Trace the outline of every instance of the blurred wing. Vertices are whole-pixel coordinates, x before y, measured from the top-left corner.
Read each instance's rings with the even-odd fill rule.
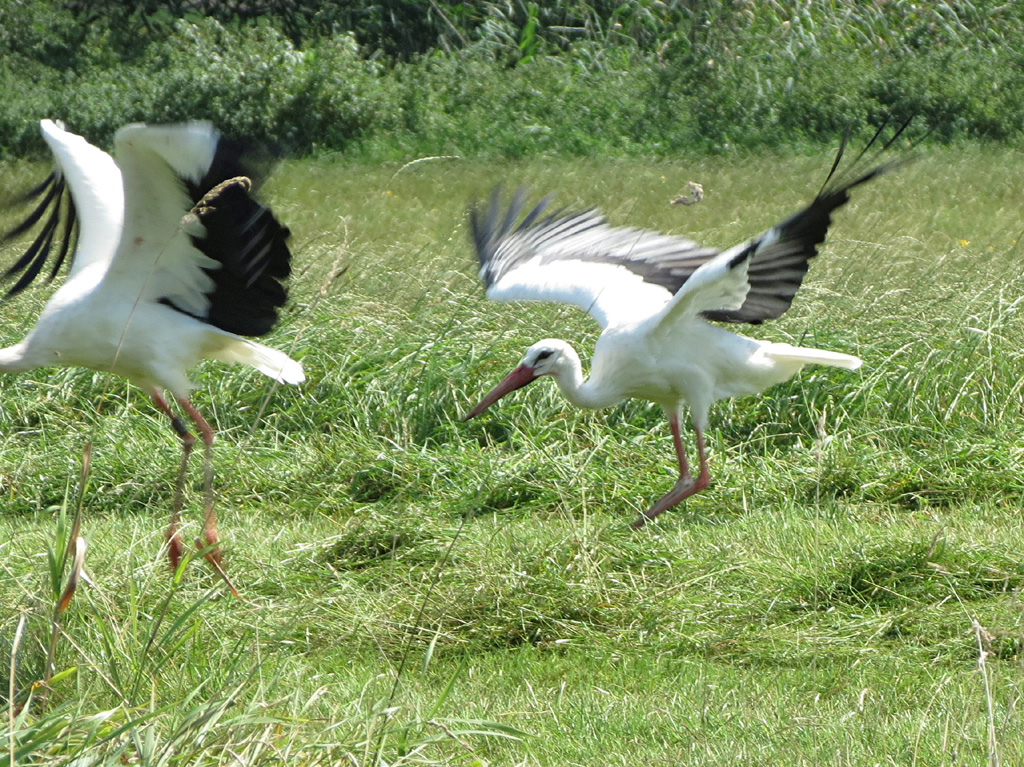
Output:
[[[705,318],[725,322],[743,322],[757,324],[765,320],[778,318],[788,309],[807,272],[809,260],[816,256],[832,221],[832,212],[848,202],[850,190],[892,169],[895,163],[878,166],[849,182],[830,188],[826,186],[810,205],[749,241],[728,251],[735,255],[747,252],[749,260],[747,273],[750,289],[741,306],[732,308],[722,307],[705,309],[702,313]]]
[[[69,133],[52,121],[44,120],[40,123],[41,132],[53,154],[56,167],[44,182],[19,198],[15,205],[37,200],[36,206],[21,223],[0,237],[0,246],[39,226],[35,239],[24,254],[4,272],[2,279],[17,279],[6,295],[11,296],[25,289],[52,259],[47,279],[52,280],[66,261],[70,263],[69,272],[71,276],[88,265],[110,263],[121,233],[123,212],[123,191],[120,171],[111,157],[79,136]]]
[[[494,189],[486,212],[475,208],[470,211],[471,228],[488,297],[499,300],[549,300],[570,303],[585,309],[603,326],[644,319],[665,308],[670,295],[676,295],[665,318],[695,313],[713,321],[757,323],[779,317],[788,309],[832,221],[832,213],[849,200],[849,191],[902,164],[898,161],[882,164],[844,183],[831,183],[843,152],[842,146],[823,189],[810,205],[755,238],[722,253],[686,239],[633,228],[609,226],[596,210],[573,213],[556,212],[541,219],[549,198],[545,198],[520,221],[525,193],[519,189],[503,216],[499,186]]]
[[[717,311],[735,311],[744,306],[751,287],[748,272],[755,249],[747,244],[721,253],[695,270],[660,314],[654,320],[654,327],[667,327],[676,322]]]
[[[494,188],[487,210],[470,209],[470,225],[480,264],[480,273],[488,298],[496,300],[542,300],[569,303],[588,311],[602,327],[645,319],[661,309],[681,283],[680,273],[688,276],[718,252],[688,240],[639,229],[609,226],[601,214],[594,210],[572,213],[556,212],[541,219],[549,199],[544,199],[520,221],[525,196],[522,190],[517,191],[503,216],[499,187]]]
[[[129,125],[118,131],[115,141],[117,157],[125,178],[126,205],[124,230],[108,279],[126,293],[164,304],[227,331],[243,335],[263,335],[270,331],[287,296],[283,281],[290,274],[290,253],[286,243],[289,232],[251,193],[257,174],[241,147],[225,139],[208,123],[197,122],[167,126]]]

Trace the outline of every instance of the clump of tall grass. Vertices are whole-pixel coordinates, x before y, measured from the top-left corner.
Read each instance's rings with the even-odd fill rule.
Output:
[[[292,672],[263,656],[264,643],[288,642],[289,627],[276,637],[252,630],[240,611],[256,616],[270,606],[234,601],[227,610],[220,584],[198,592],[183,585],[187,559],[171,577],[152,561],[137,561],[137,552],[127,552],[129,568],[115,577],[94,568],[90,578],[84,575],[83,497],[89,457],[87,447],[75,514],[69,520],[66,505],[58,511],[55,532],[47,547],[48,579],[39,592],[27,581],[22,587],[23,605],[0,625],[3,630],[15,618],[0,708],[0,762],[1,766],[68,764],[113,765],[127,762],[154,767],[178,761],[241,759],[251,765],[316,765],[343,762],[362,765],[445,764],[472,756],[480,738],[522,739],[523,732],[499,722],[443,716],[442,711],[460,674],[458,670],[426,711],[403,707],[403,668],[417,651],[409,636],[389,690],[370,679],[359,696],[332,702],[329,687],[297,685]],[[94,567],[110,562],[112,552],[101,547]],[[419,661],[422,672],[431,667],[430,651]],[[16,565],[10,558],[3,568],[9,576]]]

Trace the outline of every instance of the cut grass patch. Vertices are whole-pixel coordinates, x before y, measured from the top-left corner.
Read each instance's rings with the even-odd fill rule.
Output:
[[[176,461],[176,439],[141,393],[106,375],[45,369],[0,381],[0,694],[14,697],[0,712],[0,765],[14,734],[17,765],[94,763],[302,765],[353,764],[931,764],[1024,763],[1019,701],[1023,628],[1020,424],[1024,418],[1018,194],[1024,166],[1010,151],[971,148],[931,154],[857,192],[838,218],[791,311],[749,335],[852,352],[866,361],[856,374],[810,368],[764,395],[719,404],[708,432],[713,486],[637,534],[627,524],[676,481],[670,435],[659,408],[634,400],[595,414],[572,410],[551,386],[538,383],[467,424],[459,419],[540,337],[564,336],[587,356],[597,333],[589,319],[569,308],[485,303],[465,233],[464,208],[500,178],[556,193],[557,204],[602,206],[613,222],[655,227],[724,247],[760,231],[814,196],[832,157],[705,159],[698,163],[542,162],[495,166],[468,162],[377,168],[329,160],[285,163],[267,191],[295,235],[294,301],[269,342],[302,358],[309,379],[302,388],[278,388],[249,370],[200,365],[195,400],[220,432],[214,453],[218,505],[229,570],[244,599],[226,599],[215,576],[194,561],[174,587],[161,550]],[[88,440],[93,443],[92,474],[85,498],[86,575],[63,618],[46,706],[38,704],[54,599],[45,559]],[[45,289],[0,306],[3,344],[28,330]],[[705,185],[705,201],[686,209],[666,203],[690,177]],[[186,526],[199,525],[201,479],[196,471],[187,487]]]

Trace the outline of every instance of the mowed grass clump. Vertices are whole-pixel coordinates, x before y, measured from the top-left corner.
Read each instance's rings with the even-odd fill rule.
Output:
[[[244,599],[231,599],[200,560],[174,581],[160,553],[179,447],[159,412],[122,381],[86,371],[43,370],[3,380],[0,430],[0,649],[17,664],[0,663],[0,691],[15,690],[0,727],[8,758],[11,712],[18,764],[61,763],[87,754],[99,763],[394,764],[948,764],[1020,761],[1021,609],[1021,348],[1018,192],[1024,182],[1024,164],[1007,151],[935,152],[853,193],[788,314],[748,334],[858,354],[866,364],[855,373],[813,367],[762,395],[719,404],[708,432],[713,486],[638,533],[626,525],[676,481],[670,436],[660,409],[634,400],[595,414],[571,409],[548,381],[516,393],[470,423],[460,418],[540,337],[565,336],[587,358],[598,330],[585,314],[564,306],[487,304],[465,230],[465,206],[500,180],[556,194],[556,205],[600,205],[612,221],[680,233],[722,248],[758,232],[814,198],[831,156],[651,163],[551,161],[500,166],[452,159],[380,168],[330,161],[285,163],[265,191],[294,234],[293,298],[270,342],[302,359],[309,379],[301,388],[277,387],[248,370],[201,365],[194,400],[220,431],[213,458],[228,568]],[[46,563],[60,509],[74,506],[82,448],[93,443],[92,472],[83,497],[88,577],[60,618],[51,688],[41,694],[56,591]],[[0,306],[5,345],[24,334],[46,291]],[[705,201],[687,208],[667,204],[691,179],[705,186]],[[185,521],[198,525],[201,481],[197,461],[190,481]]]

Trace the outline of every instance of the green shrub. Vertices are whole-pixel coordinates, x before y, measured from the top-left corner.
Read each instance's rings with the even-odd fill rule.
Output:
[[[677,155],[685,152],[747,150],[834,142],[845,130],[867,132],[887,117],[917,117],[917,130],[947,142],[962,139],[1020,141],[1024,115],[1024,59],[1017,42],[1024,36],[1024,9],[996,1],[920,4],[899,0],[879,5],[847,1],[697,2],[679,6],[636,0],[624,3],[574,2],[539,5],[431,5],[427,28],[407,41],[396,25],[412,7],[402,2],[327,14],[302,4],[256,20],[218,11],[218,18],[193,15],[175,21],[169,4],[152,2],[122,18],[101,5],[84,3],[69,9],[32,0],[0,7],[0,83],[6,96],[0,107],[0,155],[41,151],[35,121],[54,116],[101,145],[127,120],[211,119],[229,135],[263,139],[293,154],[339,150],[377,160],[446,153],[517,157],[546,153],[577,155]]]
[[[344,149],[354,142],[374,133],[391,133],[400,126],[400,112],[399,97],[393,80],[386,77],[382,64],[362,58],[352,35],[337,35],[322,39],[306,50],[300,74],[290,98],[280,111],[279,122],[286,128],[288,145],[303,151],[321,148]]]

